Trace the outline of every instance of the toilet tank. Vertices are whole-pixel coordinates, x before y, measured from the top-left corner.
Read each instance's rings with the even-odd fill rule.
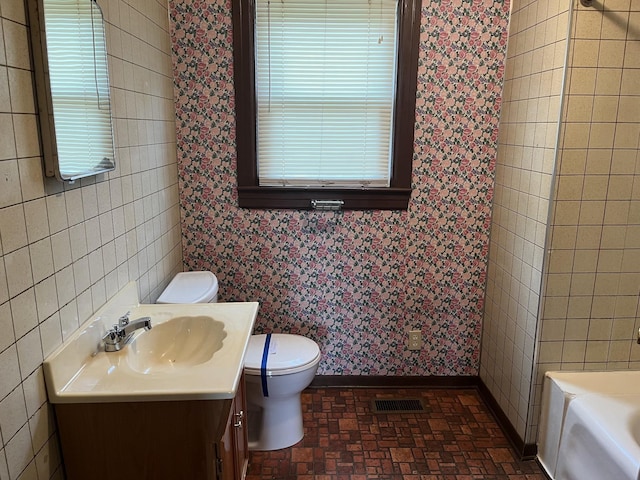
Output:
[[[207,271],[196,271],[192,272],[181,272],[176,275],[158,298],[156,303],[163,304],[173,304],[180,303],[184,304],[197,303],[213,303],[217,302],[218,285],[217,277],[211,272]]]

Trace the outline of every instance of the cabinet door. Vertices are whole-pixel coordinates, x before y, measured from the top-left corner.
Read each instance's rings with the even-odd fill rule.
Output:
[[[216,469],[222,451],[220,438],[233,407],[231,400],[217,401],[204,401],[122,402],[89,404],[55,404],[55,410],[67,480],[219,480]],[[226,443],[232,453],[235,448],[235,440],[231,429]],[[107,459],[114,457],[114,468],[101,468]],[[235,457],[231,456],[228,462],[233,475]],[[114,418],[118,423],[123,428],[114,428]],[[110,458],[105,452],[113,452]]]
[[[235,453],[236,446],[234,421],[235,419],[235,399],[228,416],[228,418],[224,434],[217,445],[217,465],[216,467],[218,480],[236,480]]]
[[[237,394],[235,398],[232,410],[234,414],[235,458],[236,471],[237,479],[244,479],[246,475],[248,464],[248,440],[246,416],[246,405],[245,392],[244,373],[240,382]]]
[[[246,409],[244,379],[243,375],[235,398],[232,403],[224,434],[218,444],[217,451],[217,470],[218,480],[242,480],[245,478],[248,465],[248,440],[246,426]]]

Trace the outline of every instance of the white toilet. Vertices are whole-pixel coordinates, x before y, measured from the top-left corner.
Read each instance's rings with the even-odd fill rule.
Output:
[[[313,380],[321,357],[319,346],[313,341],[298,334],[269,334],[253,335],[250,340],[244,366],[248,420],[249,450],[275,450],[288,447],[300,441],[304,436],[300,394]],[[206,271],[178,273],[158,298],[157,303],[208,303],[217,301],[218,281],[213,273]]]

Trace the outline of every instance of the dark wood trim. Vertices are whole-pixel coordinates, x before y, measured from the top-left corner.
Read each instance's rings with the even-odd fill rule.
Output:
[[[276,187],[238,186],[239,198],[239,208],[258,208],[283,209],[287,208],[304,209],[311,209],[311,200],[344,200],[343,209],[351,209],[355,210],[370,209],[388,210],[399,209],[407,209],[411,193],[411,189],[402,189],[388,188],[356,190],[350,189],[291,189],[283,187]]]
[[[317,375],[313,381],[310,387],[375,387],[384,388],[388,387],[397,388],[410,388],[414,387],[433,388],[476,388],[479,380],[477,376],[394,376],[372,375],[363,376],[353,375]]]
[[[537,454],[537,444],[526,444],[510,421],[489,389],[482,380],[478,377],[478,390],[481,396],[491,411],[496,420],[511,443],[516,452],[522,460],[530,460],[535,458]]]
[[[394,123],[393,152],[393,164],[389,188],[315,189],[292,187],[260,187],[258,179],[256,118],[257,104],[255,82],[255,43],[254,34],[255,12],[255,0],[232,0],[233,37],[234,41],[234,74],[236,119],[238,199],[240,208],[279,209],[283,208],[310,209],[311,199],[332,199],[344,201],[343,209],[354,209],[407,210],[411,192],[412,166],[414,148],[415,108],[421,13],[421,2],[417,0],[401,0],[399,7],[397,90]]]
[[[255,0],[232,0],[232,8],[234,72],[236,127],[237,175],[239,186],[257,186],[258,173],[256,160],[256,111],[255,70],[255,43],[254,36],[255,14]]]
[[[523,460],[530,460],[537,459],[537,444],[530,444],[524,443],[522,451],[520,458]]]
[[[412,163],[414,148],[415,112],[420,33],[421,13],[422,2],[414,0],[401,0],[399,4],[399,14],[400,20],[398,36],[398,73],[394,125],[392,187],[411,188]]]

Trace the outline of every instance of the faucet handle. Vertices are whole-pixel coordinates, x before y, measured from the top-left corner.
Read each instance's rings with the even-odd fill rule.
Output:
[[[129,319],[130,311],[129,311],[119,318],[118,322],[118,326],[122,328],[123,327],[129,324]]]
[[[102,342],[106,342],[111,341],[111,342],[115,341],[117,334],[117,332],[114,327],[114,329],[109,330],[104,334],[102,338]]]
[[[107,352],[115,352],[121,350],[121,346],[120,342],[121,340],[121,336],[118,325],[114,325],[114,328],[108,331],[104,334],[102,338],[102,342],[104,345],[104,350]]]

